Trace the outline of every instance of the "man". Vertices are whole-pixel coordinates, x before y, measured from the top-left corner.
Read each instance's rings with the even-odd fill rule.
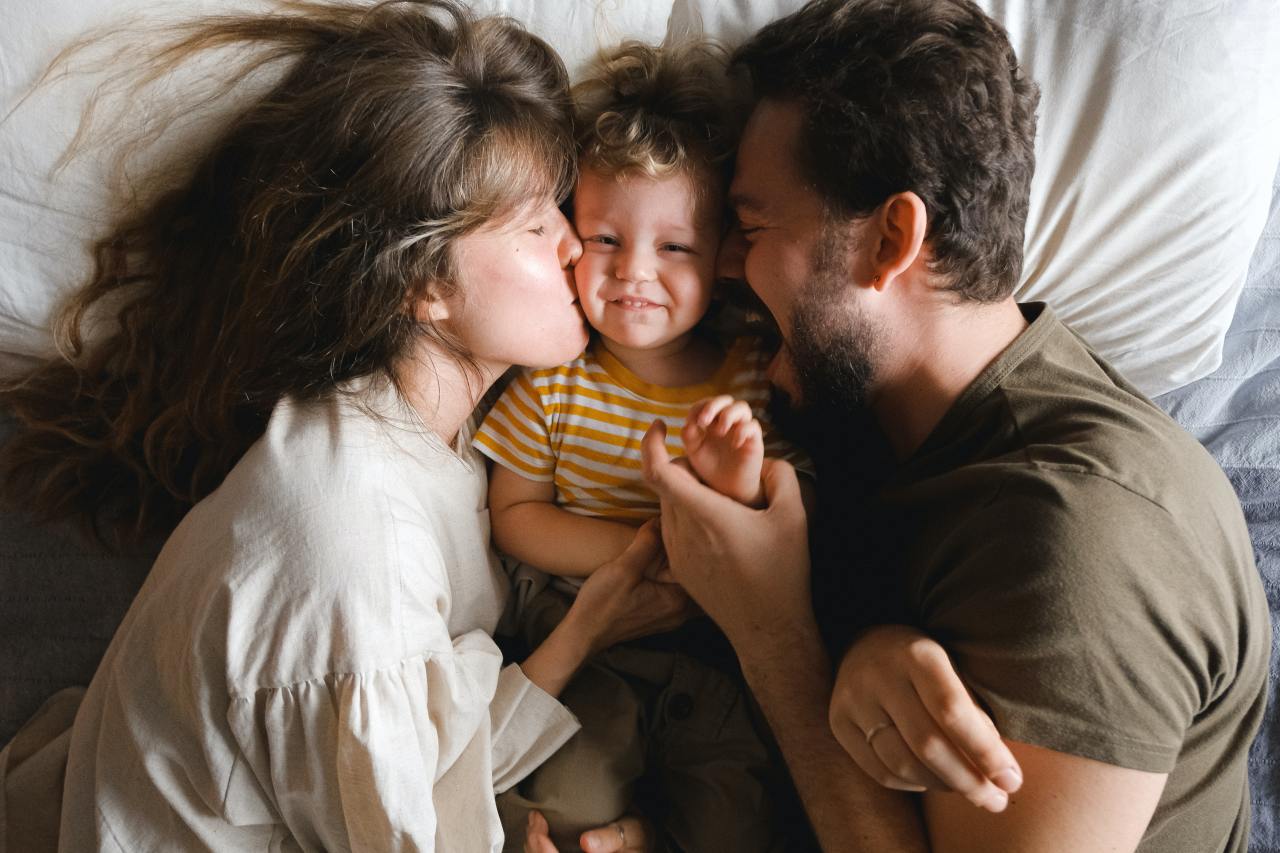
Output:
[[[1023,78],[1003,30],[967,0],[817,0],[766,28],[737,53],[759,98],[743,136],[731,196],[746,241],[745,277],[775,317],[786,341],[775,364],[775,382],[818,417],[821,434],[869,412],[889,447],[889,469],[867,500],[849,499],[847,523],[882,539],[874,544],[827,529],[827,541],[844,542],[843,571],[864,563],[863,547],[888,561],[905,617],[944,644],[965,684],[990,713],[1006,742],[977,756],[948,743],[982,743],[975,712],[957,704],[946,664],[904,629],[876,629],[848,648],[857,625],[839,625],[841,605],[858,606],[859,589],[821,596],[818,618],[811,600],[808,533],[792,471],[780,463],[766,470],[767,509],[755,512],[718,497],[666,456],[660,424],[646,437],[646,474],[662,500],[663,537],[675,576],[727,634],[781,747],[821,844],[826,850],[1245,851],[1248,837],[1247,749],[1262,716],[1270,619],[1239,505],[1225,477],[1204,450],[1085,346],[1045,306],[1014,303],[1033,157],[1035,87]],[[938,723],[863,701],[861,686],[905,677],[868,661],[887,647],[936,675],[912,699],[943,718]],[[891,786],[919,790],[944,781],[964,794],[928,790],[919,809],[908,794],[876,786],[849,757]],[[845,655],[834,698],[825,635]]]

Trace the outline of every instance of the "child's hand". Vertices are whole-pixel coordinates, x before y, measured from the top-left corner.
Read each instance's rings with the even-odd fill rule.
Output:
[[[762,506],[764,502],[761,474],[764,456],[763,432],[749,405],[726,395],[700,400],[690,410],[682,435],[686,453],[694,472],[709,486],[723,494],[750,506]]]

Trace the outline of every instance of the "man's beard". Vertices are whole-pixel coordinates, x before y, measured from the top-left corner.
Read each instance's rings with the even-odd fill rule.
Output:
[[[816,456],[829,447],[843,462],[850,449],[850,439],[861,445],[858,433],[875,428],[868,402],[868,391],[874,379],[883,333],[859,308],[846,302],[845,291],[853,285],[848,263],[850,244],[828,225],[824,228],[811,264],[810,277],[798,295],[791,314],[791,327],[785,344],[798,394],[796,400],[783,393],[781,411],[777,413],[781,425]]]
[[[811,277],[798,296],[792,314],[787,349],[799,398],[776,414],[782,431],[808,450],[817,471],[817,514],[811,526],[812,588],[814,608],[822,634],[833,655],[841,655],[858,630],[869,625],[906,620],[900,573],[902,541],[897,516],[887,512],[876,499],[895,466],[892,450],[869,405],[869,394],[882,353],[885,332],[848,298],[848,289],[856,287],[849,269],[850,246],[834,229],[825,227],[811,265]]]

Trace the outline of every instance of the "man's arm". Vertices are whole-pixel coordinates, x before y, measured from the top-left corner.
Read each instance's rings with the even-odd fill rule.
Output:
[[[763,710],[782,751],[795,785],[824,851],[928,851],[914,797],[880,787],[860,771],[835,740],[827,720],[826,710],[830,697],[829,664],[815,626],[808,625],[778,639],[759,634],[755,640],[747,639],[736,645],[747,682]]]
[[[1038,853],[1129,853],[1137,847],[1151,819],[1165,783],[1166,775],[1127,769],[1018,742],[1005,741],[1025,772],[1025,781],[1004,812],[997,814],[975,808],[956,793],[929,793],[924,796],[924,813],[933,850],[939,853],[999,853],[1003,851],[1034,851]]]
[[[831,691],[830,666],[817,631],[810,600],[807,525],[795,472],[787,462],[766,461],[763,480],[767,505],[762,511],[747,507],[701,484],[688,468],[670,461],[665,448],[665,430],[659,422],[646,435],[644,442],[645,476],[662,502],[662,533],[673,575],[728,636],[742,664],[744,673],[780,745],[823,850],[880,853],[927,850],[917,808],[905,794],[882,789],[857,769],[835,740],[827,720]]]

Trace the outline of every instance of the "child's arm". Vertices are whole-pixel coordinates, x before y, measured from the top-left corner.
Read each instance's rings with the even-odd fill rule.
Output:
[[[618,557],[635,537],[635,528],[623,522],[580,516],[562,509],[554,503],[555,483],[530,480],[499,464],[495,464],[490,475],[489,500],[492,535],[497,548],[514,558],[554,575],[572,577],[587,577],[599,566]]]

